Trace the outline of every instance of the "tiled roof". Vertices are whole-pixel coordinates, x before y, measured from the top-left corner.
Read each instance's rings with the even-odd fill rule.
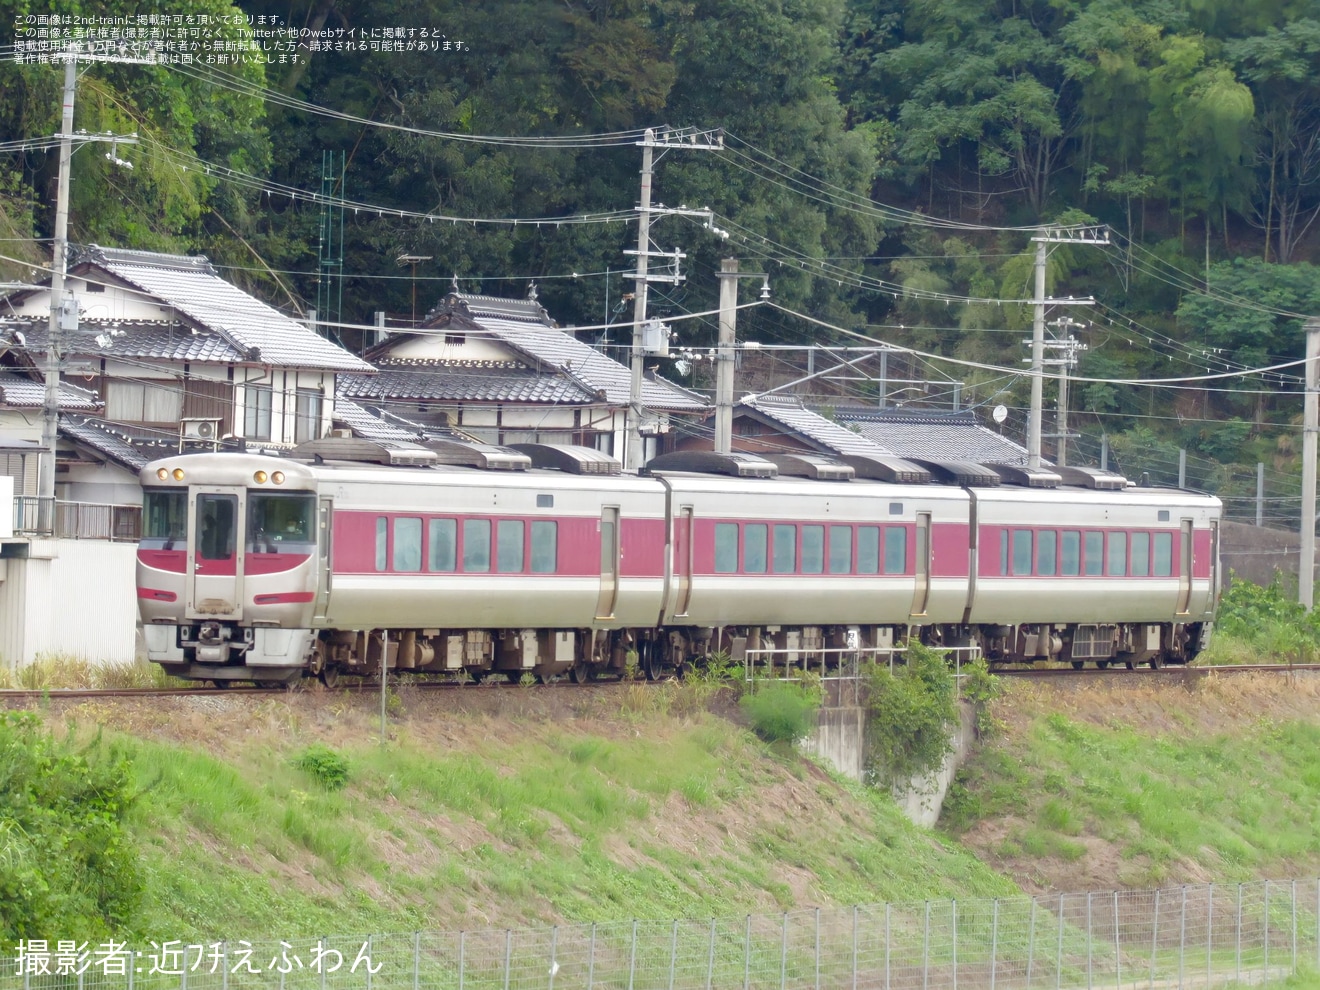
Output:
[[[743,398],[738,407],[750,410],[769,420],[789,434],[799,436],[824,451],[842,454],[893,454],[893,451],[805,407],[797,397],[764,396]]]
[[[418,433],[388,423],[372,412],[345,396],[342,389],[344,379],[340,378],[341,388],[336,397],[333,416],[335,422],[351,430],[355,436],[370,440],[417,441]]]
[[[576,380],[586,391],[598,393],[612,406],[627,406],[631,396],[631,372],[628,367],[605,356],[566,332],[555,327],[543,307],[531,299],[519,300],[452,293],[424,320],[423,327],[436,325],[446,316],[470,320],[520,356],[536,370],[561,372]],[[658,376],[643,380],[641,401],[645,407],[662,411],[699,412],[707,410],[710,405],[702,397]]]
[[[205,256],[186,256],[92,246],[77,259],[75,267],[96,267],[168,304],[198,327],[218,333],[244,354],[244,360],[269,365],[371,373],[371,365],[221,278]]]
[[[151,457],[135,446],[121,433],[115,431],[110,423],[85,417],[73,416],[61,416],[59,423],[59,429],[61,434],[100,453],[112,461],[135,472],[152,460],[170,453],[170,449],[161,449]]]
[[[191,327],[179,322],[89,320],[80,322],[80,332],[66,347],[71,354],[111,358],[153,359],[197,363],[231,364],[252,360],[224,336]],[[43,319],[20,324],[0,321],[0,331],[22,329],[29,353],[45,353],[48,341],[48,322]]]
[[[15,408],[40,408],[44,405],[45,383],[16,374],[0,374],[0,405]],[[64,410],[95,411],[102,405],[94,392],[62,381],[59,387],[59,409]]]
[[[1026,448],[977,423],[973,413],[939,414],[902,412],[898,413],[852,408],[836,409],[836,419],[846,426],[855,427],[861,435],[901,457],[935,460],[963,460],[981,463],[1025,464],[1027,460]]]
[[[526,368],[479,368],[428,363],[406,367],[394,367],[383,363],[377,375],[343,375],[340,380],[340,392],[351,398],[386,400],[415,399],[490,402],[560,403],[580,405],[599,400],[596,396],[570,379],[550,374],[541,374]]]

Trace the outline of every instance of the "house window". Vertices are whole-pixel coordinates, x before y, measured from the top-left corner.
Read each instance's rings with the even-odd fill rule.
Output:
[[[106,418],[115,421],[143,423],[177,423],[182,416],[183,396],[180,386],[172,383],[111,380],[107,383],[106,406]]]
[[[320,438],[323,396],[320,390],[298,388],[296,394],[295,443],[299,443]]]
[[[270,385],[255,385],[249,384],[245,386],[244,407],[244,436],[249,439],[268,440],[272,438],[271,430],[272,414],[272,390]]]

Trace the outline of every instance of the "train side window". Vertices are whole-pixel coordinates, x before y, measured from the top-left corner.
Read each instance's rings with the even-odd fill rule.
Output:
[[[1057,554],[1057,532],[1052,530],[1043,530],[1036,533],[1036,566],[1035,573],[1042,576],[1054,576],[1056,572]]]
[[[1080,574],[1080,548],[1081,534],[1077,531],[1063,531],[1061,535],[1061,574],[1067,576],[1076,576]]]
[[[746,524],[743,528],[743,573],[766,573],[767,567],[768,526],[764,524]]]
[[[421,570],[422,552],[422,522],[420,518],[405,517],[394,519],[393,562],[393,571],[413,572]]]
[[[524,540],[525,526],[522,520],[499,520],[496,529],[496,570],[502,573],[521,573],[524,568]]]
[[[1030,575],[1032,571],[1032,531],[1020,529],[1012,532],[1012,575]]]
[[[715,523],[715,573],[736,573],[738,569],[738,525],[734,523]]]
[[[1107,573],[1111,576],[1125,576],[1126,572],[1127,548],[1127,537],[1125,533],[1111,532],[1108,539],[1107,564]]]
[[[1131,536],[1131,559],[1130,572],[1132,576],[1145,576],[1149,575],[1150,555],[1150,534],[1146,532],[1133,532]]]
[[[1085,538],[1084,573],[1088,576],[1101,576],[1104,572],[1104,533],[1100,531],[1086,531]]]
[[[851,555],[852,547],[852,529],[848,526],[830,526],[829,531],[829,561],[828,568],[830,574],[850,574],[852,567]]]
[[[879,541],[880,527],[872,526],[859,526],[857,532],[857,574],[879,574]]]
[[[388,517],[376,517],[375,567],[376,571],[385,571],[388,567]]]
[[[490,571],[491,524],[488,519],[465,519],[463,523],[463,571],[473,573],[484,573]]]
[[[885,545],[884,574],[905,574],[907,570],[907,546],[908,532],[906,527],[900,526],[885,527]]]
[[[1010,531],[1005,528],[1000,530],[1000,576],[1007,576],[1010,572]]]
[[[555,573],[557,569],[557,523],[553,521],[532,521],[531,528],[531,573]]]
[[[772,571],[777,574],[796,573],[796,525],[778,524],[773,527],[773,542]]]
[[[1154,575],[1164,577],[1171,576],[1173,564],[1172,534],[1167,532],[1155,533],[1154,542]]]
[[[824,572],[824,527],[817,525],[806,525],[801,528],[801,572],[805,574],[819,574]]]
[[[457,520],[442,518],[428,520],[428,570],[434,572],[453,572],[456,566]]]

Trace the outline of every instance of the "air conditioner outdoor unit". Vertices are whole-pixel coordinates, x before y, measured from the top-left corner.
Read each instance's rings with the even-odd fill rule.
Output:
[[[180,439],[185,440],[214,441],[219,437],[220,419],[185,419],[180,421]]]

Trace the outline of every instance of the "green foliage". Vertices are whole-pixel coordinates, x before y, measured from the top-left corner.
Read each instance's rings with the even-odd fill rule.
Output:
[[[739,704],[750,721],[754,732],[765,741],[795,743],[804,738],[814,730],[821,701],[820,692],[810,687],[782,681],[764,681],[756,684],[756,690],[741,697]]]
[[[104,748],[99,738],[79,750],[70,739],[55,740],[32,713],[0,713],[0,906],[0,946],[10,947],[16,939],[53,937],[55,933],[93,939],[116,932],[133,921],[143,884],[137,851],[123,820],[133,795],[129,762],[115,747]]]
[[[339,790],[347,785],[350,770],[349,763],[344,756],[321,744],[316,744],[307,748],[295,758],[294,765],[306,773],[328,790]]]
[[[990,735],[998,726],[991,710],[991,705],[1003,692],[1002,681],[990,673],[988,663],[982,658],[978,658],[961,666],[963,678],[960,687],[961,698],[972,704],[975,715],[977,734],[982,737]]]
[[[886,665],[872,664],[863,669],[867,684],[867,775],[872,782],[887,786],[905,783],[915,777],[926,775],[938,768],[951,749],[950,735],[958,720],[954,676],[941,652],[912,641],[904,654],[904,663],[895,667],[892,673]]]
[[[1222,662],[1237,653],[1245,663],[1275,660],[1308,660],[1320,652],[1320,618],[1315,611],[1309,612],[1284,590],[1278,575],[1267,588],[1235,576],[1222,597],[1210,649],[1206,658],[1211,663]]]

